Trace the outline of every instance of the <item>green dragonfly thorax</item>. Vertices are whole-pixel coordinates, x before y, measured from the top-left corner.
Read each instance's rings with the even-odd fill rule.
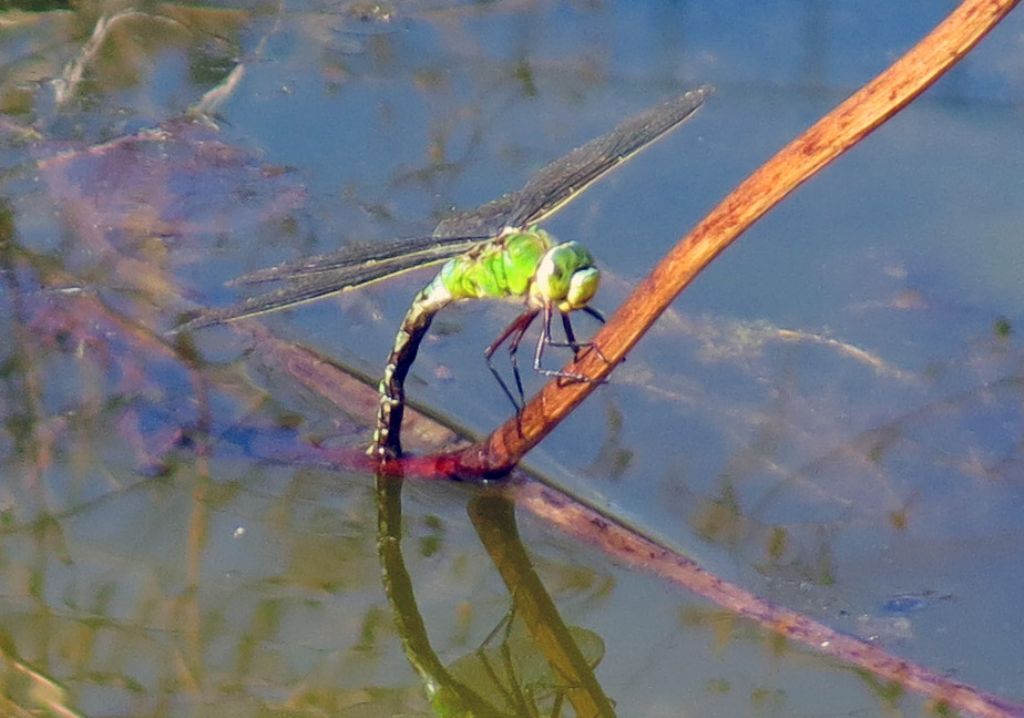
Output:
[[[572,241],[557,245],[546,252],[536,269],[534,280],[531,290],[531,300],[538,304],[555,304],[563,313],[586,307],[595,294],[599,284],[600,274],[590,253],[579,243]]]
[[[566,312],[586,306],[597,290],[599,273],[589,252],[575,241],[556,245],[550,234],[536,227],[527,230],[513,230],[448,261],[439,272],[437,280],[454,299],[524,297],[537,306],[551,304]]]

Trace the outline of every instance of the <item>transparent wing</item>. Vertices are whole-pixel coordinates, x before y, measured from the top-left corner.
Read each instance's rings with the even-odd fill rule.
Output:
[[[525,228],[548,218],[574,199],[596,181],[691,117],[700,107],[713,90],[710,86],[703,86],[641,113],[625,121],[605,135],[590,141],[542,168],[521,189],[468,212],[455,215],[441,222],[433,232],[436,239],[469,235],[494,236],[506,227]]]
[[[405,259],[415,256],[420,258],[425,265],[460,254],[472,246],[492,237],[485,235],[436,238],[432,236],[402,239],[387,243],[348,247],[328,254],[304,258],[251,272],[231,280],[229,286],[284,280],[289,281],[303,277],[364,265],[384,269],[392,263],[403,264]],[[386,273],[377,279],[390,275]]]
[[[662,137],[694,114],[712,90],[705,85],[622,122],[610,132],[585,144],[541,169],[521,189],[467,212],[457,214],[440,222],[431,236],[399,240],[388,244],[350,247],[334,253],[299,260],[256,271],[233,280],[230,284],[246,284],[279,281],[288,282],[283,288],[250,298],[228,308],[203,311],[177,327],[175,331],[190,330],[264,313],[315,300],[349,289],[376,282],[413,269],[438,263],[496,237],[507,227],[526,228],[552,215],[613,169]]]
[[[200,311],[177,326],[172,332],[190,331],[246,317],[250,317],[317,300],[346,290],[371,284],[411,270],[439,263],[464,250],[450,247],[447,253],[435,252],[435,256],[427,256],[422,252],[374,262],[369,264],[345,265],[323,268],[288,277],[288,282],[281,288],[252,297],[225,308]],[[285,278],[274,276],[266,279],[257,279],[251,281],[268,281]],[[264,271],[269,273],[280,268],[274,267]]]

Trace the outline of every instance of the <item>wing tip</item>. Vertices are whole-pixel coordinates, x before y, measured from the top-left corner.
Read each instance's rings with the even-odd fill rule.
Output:
[[[208,327],[225,321],[215,317],[216,312],[198,310],[184,313],[180,318],[179,322],[172,328],[164,332],[164,336],[172,338]]]
[[[695,88],[688,90],[676,99],[668,101],[667,105],[681,105],[686,108],[685,117],[687,117],[701,107],[708,98],[716,92],[715,87],[710,84],[703,84]]]

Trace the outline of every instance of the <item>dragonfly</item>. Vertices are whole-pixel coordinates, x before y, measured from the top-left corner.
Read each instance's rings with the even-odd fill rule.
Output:
[[[507,341],[517,388],[523,394],[516,356],[522,339],[537,317],[542,317],[542,329],[534,351],[533,369],[543,374],[572,381],[588,381],[583,375],[542,368],[543,350],[549,346],[571,347],[575,357],[592,343],[578,343],[569,315],[578,309],[603,322],[603,316],[589,305],[597,290],[601,275],[590,252],[577,241],[559,242],[539,226],[601,178],[694,115],[712,90],[704,85],[649,109],[543,167],[519,190],[441,221],[429,236],[397,240],[388,243],[352,247],[251,272],[230,282],[236,286],[281,281],[282,287],[246,299],[232,306],[198,311],[173,331],[189,331],[295,306],[443,262],[439,271],[415,296],[399,328],[378,387],[379,399],[374,438],[367,452],[384,460],[401,456],[400,432],[405,404],[404,382],[435,314],[455,302],[476,299],[510,299],[524,302],[524,309],[484,351],[485,359],[508,396],[516,402],[491,363],[492,356]],[[560,316],[567,342],[552,339],[551,323],[556,314]]]

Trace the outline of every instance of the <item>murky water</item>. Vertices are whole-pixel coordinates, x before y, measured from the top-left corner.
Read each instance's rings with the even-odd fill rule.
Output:
[[[194,5],[35,4],[0,14],[0,379],[0,647],[5,715],[41,710],[60,715],[431,715],[425,689],[447,671],[500,715],[868,715],[928,712],[925,699],[903,695],[561,534],[525,511],[489,537],[478,487],[408,482],[400,526],[382,519],[400,500],[364,471],[325,466],[319,450],[355,453],[369,440],[375,382],[401,317],[429,270],[231,328],[172,339],[165,334],[187,310],[239,298],[224,282],[247,270],[344,246],[428,233],[441,217],[517,189],[539,166],[661,99],[706,82],[717,91],[693,122],[594,186],[544,227],[590,247],[606,273],[596,305],[608,313],[678,238],[756,166],[921,38],[950,8],[944,3],[558,3],[517,1]],[[1022,321],[1022,19],[1017,11],[931,91],[775,209],[708,269],[593,397],[528,458],[529,469],[755,593],[1005,699],[1023,701],[1020,543],[1024,535]],[[482,436],[512,411],[480,354],[517,311],[513,305],[464,305],[438,316],[407,386],[413,401],[450,425]],[[450,436],[424,419],[408,428],[408,444],[426,452]],[[530,640],[538,624],[556,638]]]

